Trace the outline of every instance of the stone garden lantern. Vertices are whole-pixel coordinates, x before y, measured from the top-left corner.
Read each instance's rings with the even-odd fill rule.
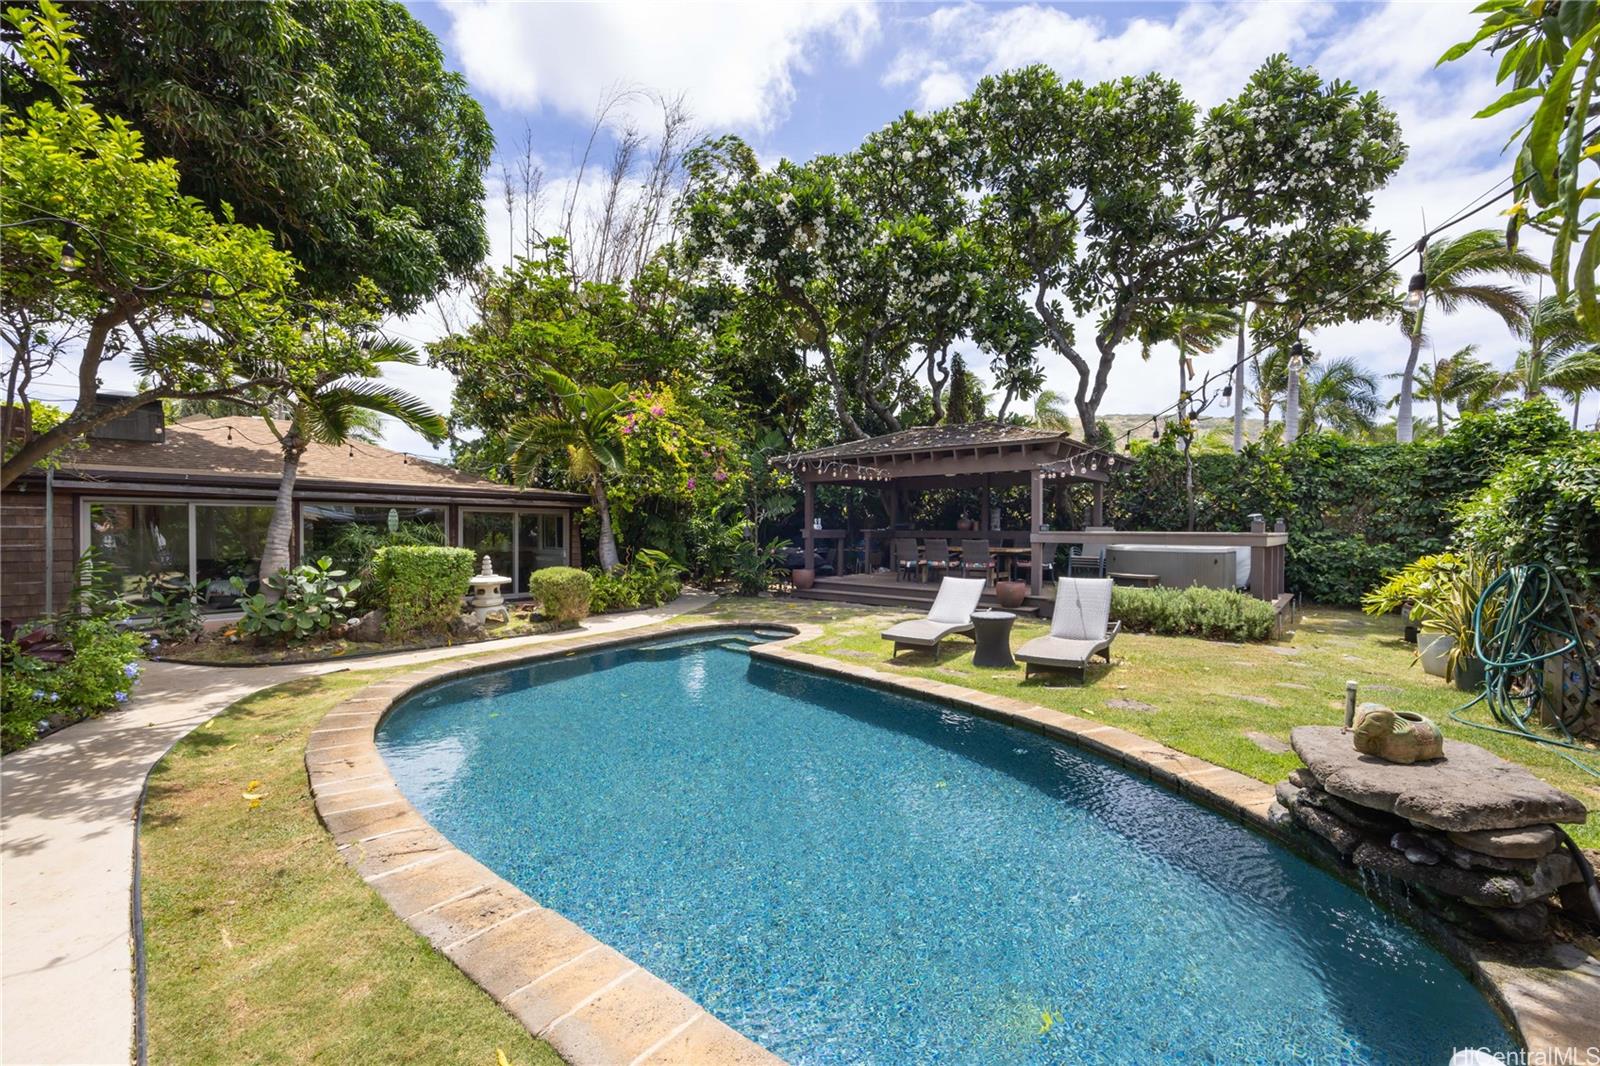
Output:
[[[512,579],[494,573],[490,556],[486,554],[482,558],[480,573],[469,580],[471,590],[468,603],[478,621],[483,624],[493,615],[498,615],[501,621],[509,621],[509,614],[505,605],[501,588]]]

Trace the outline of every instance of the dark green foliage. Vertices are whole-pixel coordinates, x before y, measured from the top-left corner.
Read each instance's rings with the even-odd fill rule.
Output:
[[[377,551],[374,565],[386,614],[386,632],[390,637],[398,638],[417,633],[441,633],[461,611],[462,597],[466,595],[475,566],[474,551],[464,548],[424,546],[390,546]]]
[[[731,574],[736,584],[738,594],[744,596],[754,596],[766,591],[787,572],[783,560],[791,542],[782,538],[775,538],[765,544],[750,540],[741,540],[734,554],[731,569]]]
[[[1265,601],[1233,591],[1199,587],[1181,588],[1140,588],[1119,586],[1113,589],[1112,616],[1130,631],[1199,637],[1204,639],[1238,641],[1267,641],[1273,636],[1276,615],[1273,606]]]
[[[564,566],[551,566],[538,569],[529,577],[529,592],[540,604],[541,613],[548,619],[564,626],[575,624],[589,615],[593,590],[593,578],[584,571]]]
[[[1497,413],[1467,414],[1443,437],[1407,444],[1364,444],[1333,434],[1311,433],[1286,446],[1271,441],[1249,445],[1241,454],[1218,453],[1195,455],[1197,529],[1242,532],[1254,512],[1265,516],[1269,525],[1283,517],[1290,533],[1286,565],[1287,587],[1313,602],[1357,606],[1363,593],[1418,556],[1444,550],[1456,526],[1455,506],[1513,459],[1566,447],[1576,436],[1553,404],[1539,398]],[[1108,501],[1108,518],[1120,529],[1183,530],[1183,461],[1171,438],[1138,449],[1132,467],[1115,475]]]
[[[306,282],[319,293],[343,294],[363,275],[377,283],[394,309],[409,310],[479,264],[488,247],[484,226],[482,173],[493,149],[492,129],[461,75],[446,68],[439,42],[402,4],[371,0],[330,3],[169,3],[156,0],[101,0],[64,5],[82,37],[72,56],[90,101],[107,114],[123,117],[144,134],[148,157],[176,159],[183,189],[219,213],[227,203],[241,222],[266,228],[306,267]],[[13,89],[32,90],[24,72],[8,67]]]
[[[145,593],[149,606],[144,610],[148,620],[139,628],[159,639],[179,642],[191,640],[204,631],[204,625],[196,592],[185,580],[173,587],[163,588],[158,582],[151,580]]]
[[[1600,590],[1600,438],[1592,437],[1538,456],[1514,459],[1475,494],[1459,505],[1457,540],[1464,549],[1495,559],[1500,566],[1539,562],[1547,563],[1571,592]]]
[[[681,568],[661,551],[646,549],[639,552],[629,566],[616,568],[609,574],[597,570],[591,572],[593,587],[591,606],[595,613],[653,607],[677,597],[681,590]]]
[[[326,549],[335,566],[356,575],[362,583],[356,597],[359,607],[368,608],[381,605],[380,597],[381,591],[376,579],[375,560],[379,549],[396,546],[443,546],[445,538],[444,527],[436,523],[401,521],[395,531],[354,522],[343,525]]]
[[[28,642],[35,634],[19,632],[0,646],[0,750],[9,752],[28,745],[37,737],[41,723],[51,720],[65,724],[92,717],[127,699],[138,677],[142,637],[119,626],[113,616],[64,616],[50,645],[58,654],[29,654]]]

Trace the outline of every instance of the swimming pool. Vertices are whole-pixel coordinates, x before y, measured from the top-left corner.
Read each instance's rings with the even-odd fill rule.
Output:
[[[1322,1062],[1444,1064],[1454,1047],[1514,1045],[1481,995],[1415,933],[1346,886],[1239,825],[1085,753],[967,714],[753,658],[724,633],[501,670],[437,686],[404,701],[379,728],[378,745],[406,796],[449,839],[509,880],[690,995],[725,1022],[792,1062]]]

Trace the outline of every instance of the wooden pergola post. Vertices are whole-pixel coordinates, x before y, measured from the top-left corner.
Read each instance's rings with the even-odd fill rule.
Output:
[[[1041,470],[1034,468],[1030,473],[1030,527],[1031,569],[1030,581],[1032,594],[1036,596],[1042,595],[1044,552],[1044,547],[1036,535],[1043,531],[1043,516],[1044,498],[1043,475]]]
[[[815,565],[814,547],[815,483],[807,479],[804,484],[803,497],[803,531],[804,569],[812,569]]]
[[[1092,525],[1099,526],[1104,524],[1104,483],[1096,482],[1093,486]]]
[[[991,512],[992,476],[985,475],[980,492],[981,499],[980,506],[980,527],[986,539],[991,529]]]

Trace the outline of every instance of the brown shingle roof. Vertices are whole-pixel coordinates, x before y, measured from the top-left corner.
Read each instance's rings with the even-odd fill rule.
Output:
[[[148,473],[168,475],[177,474],[223,478],[232,475],[242,480],[275,479],[282,473],[281,446],[260,419],[242,416],[223,418],[193,417],[166,425],[163,442],[90,440],[86,451],[75,453],[64,463],[65,470],[95,475]],[[403,486],[509,494],[535,493],[583,500],[581,495],[541,489],[526,490],[496,483],[450,467],[412,457],[371,444],[331,445],[310,443],[301,462],[298,477],[306,480]]]
[[[957,425],[913,428],[879,436],[780,456],[775,461],[784,463],[817,459],[850,459],[924,451],[1023,443],[1058,439],[1084,447],[1059,430],[1000,424],[996,422],[974,422]]]

